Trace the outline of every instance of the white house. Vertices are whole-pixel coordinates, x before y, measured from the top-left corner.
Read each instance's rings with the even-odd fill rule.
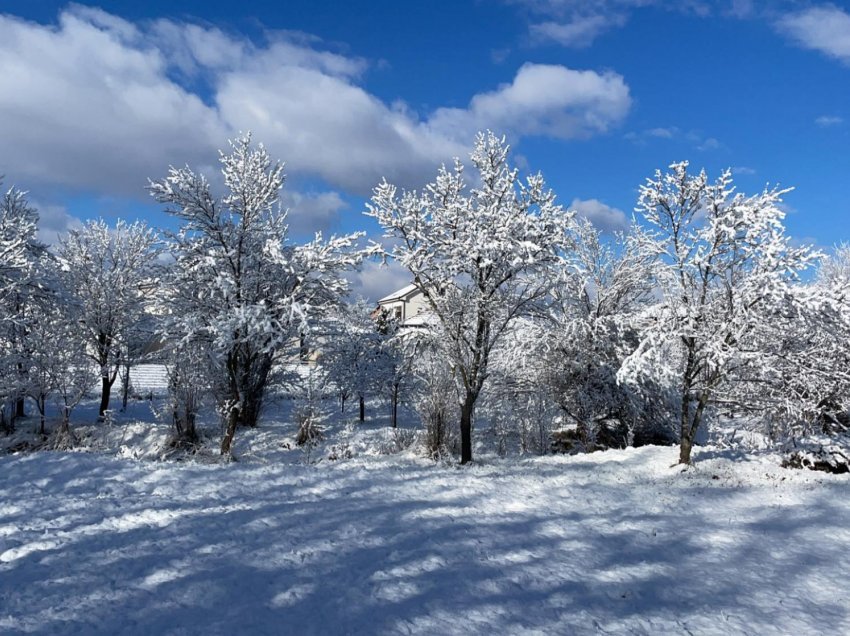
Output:
[[[397,320],[406,325],[411,326],[421,321],[428,309],[428,304],[421,290],[414,284],[410,284],[378,300],[378,309],[386,311]]]

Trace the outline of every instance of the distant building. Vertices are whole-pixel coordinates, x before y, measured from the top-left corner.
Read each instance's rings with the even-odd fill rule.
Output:
[[[378,311],[385,311],[393,318],[406,326],[422,325],[425,314],[429,309],[427,300],[419,287],[414,284],[410,284],[378,300]]]

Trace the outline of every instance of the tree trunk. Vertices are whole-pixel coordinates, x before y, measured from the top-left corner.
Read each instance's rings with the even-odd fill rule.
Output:
[[[45,420],[46,400],[44,396],[41,396],[38,400],[38,405],[37,405],[40,415],[40,421],[39,434],[43,436],[45,435]]]
[[[682,406],[682,426],[680,444],[680,453],[679,464],[691,464],[691,452],[695,441],[696,435],[701,425],[705,410],[711,394],[710,390],[706,389],[699,392],[699,396],[693,416],[691,416],[691,404],[689,400],[685,399]]]
[[[254,428],[258,425],[259,417],[262,406],[262,398],[257,396],[246,397],[239,424],[249,428]]]
[[[680,449],[679,464],[685,464],[687,465],[691,463],[691,453],[693,445],[693,441],[689,435],[683,435],[680,441]]]
[[[70,426],[69,422],[70,418],[70,411],[67,407],[63,407],[62,416],[59,427],[59,433],[61,436],[65,436],[69,435],[70,431]]]
[[[25,417],[25,399],[22,397],[18,397],[15,403],[15,411],[14,418],[16,419]]]
[[[126,364],[125,369],[125,374],[122,380],[122,412],[126,412],[129,394],[130,382],[130,366]]]
[[[397,428],[398,416],[398,387],[397,385],[393,387],[391,405],[391,423],[393,429]]]
[[[225,433],[222,440],[221,447],[221,456],[230,456],[233,439],[235,435],[236,429],[239,422],[239,409],[236,404],[229,409]]]
[[[679,464],[691,464],[691,453],[693,445],[693,437],[692,432],[694,428],[691,415],[691,407],[690,388],[688,385],[683,392],[681,409],[680,432],[680,449]]]
[[[460,423],[461,439],[461,464],[463,465],[472,461],[471,431],[472,425],[472,418],[475,402],[475,395],[468,391],[461,409],[461,419]]]
[[[361,423],[365,421],[365,401],[362,395],[359,398],[359,420]]]
[[[102,387],[102,392],[98,415],[98,420],[103,421],[105,411],[108,410],[109,406],[111,390],[114,380],[107,375],[101,375]]]
[[[234,369],[235,373],[232,385],[235,390],[235,394],[241,397],[241,408],[238,425],[254,429],[258,424],[263,405],[267,381],[272,368],[273,356],[269,354],[255,355],[250,355],[242,359],[236,358],[237,365]]]
[[[14,431],[14,424],[11,419],[7,419],[6,414],[6,408],[4,404],[0,409],[0,429],[6,434],[12,434]]]
[[[345,412],[345,408],[346,398],[345,394],[341,394],[340,397],[341,411],[339,412],[343,413]]]

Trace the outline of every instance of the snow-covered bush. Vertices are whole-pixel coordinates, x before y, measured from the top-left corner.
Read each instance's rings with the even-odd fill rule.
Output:
[[[380,453],[386,455],[391,455],[400,453],[412,447],[418,440],[417,431],[412,429],[398,428],[394,427],[380,446]]]
[[[194,447],[198,442],[197,418],[202,407],[210,392],[209,361],[209,352],[205,351],[196,344],[186,343],[171,352],[170,362],[166,366],[168,374],[168,391],[166,404],[161,409],[162,414],[168,418],[174,430],[173,447]]]
[[[437,350],[421,349],[422,353],[416,368],[417,385],[414,395],[414,407],[421,420],[424,431],[423,442],[427,454],[432,458],[437,459],[453,454],[457,440],[457,434],[453,425],[457,405],[456,386],[451,370]]]
[[[629,387],[618,382],[617,373],[624,359],[636,350],[639,341],[637,323],[651,301],[653,285],[652,258],[640,249],[635,234],[620,235],[607,243],[590,222],[585,220],[574,224],[575,246],[559,283],[554,289],[536,349],[541,360],[541,383],[561,410],[567,426],[574,426],[579,445],[588,450],[632,443],[630,434],[621,435],[623,428],[631,433],[638,429],[641,438],[651,437],[645,426],[645,412],[658,397],[649,393],[640,396]]]
[[[850,436],[845,434],[834,437],[814,435],[794,442],[791,448],[787,450],[782,466],[792,468],[800,468],[837,474],[850,473]]]

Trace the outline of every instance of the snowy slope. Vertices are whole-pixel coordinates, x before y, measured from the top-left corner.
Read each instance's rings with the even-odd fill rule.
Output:
[[[581,456],[495,461],[465,469],[438,465],[410,456],[359,456],[351,460],[313,465],[245,461],[231,465],[141,462],[85,453],[46,453],[0,457],[0,633],[199,634],[462,634],[595,634],[780,634],[849,633],[850,507],[847,478],[778,468],[772,456],[730,459],[702,449],[696,470],[671,468],[677,449],[651,447]]]

